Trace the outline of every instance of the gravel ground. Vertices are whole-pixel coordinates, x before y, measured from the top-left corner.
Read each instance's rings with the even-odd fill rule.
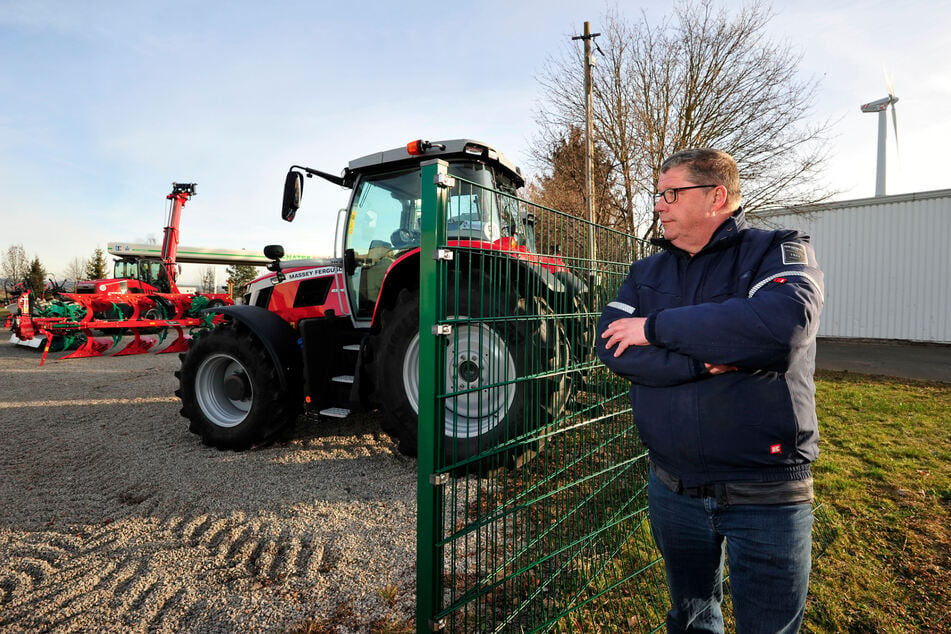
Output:
[[[415,593],[416,462],[401,456],[373,414],[339,424],[304,417],[274,445],[241,453],[223,452],[203,446],[180,415],[175,390],[178,355],[147,355],[50,361],[40,368],[38,352],[9,344],[4,336],[0,348],[0,631],[284,632],[309,626],[309,631],[366,632],[413,617]]]

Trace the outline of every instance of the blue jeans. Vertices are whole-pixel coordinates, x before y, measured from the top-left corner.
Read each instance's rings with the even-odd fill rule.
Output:
[[[728,556],[731,593],[737,634],[759,632],[770,634],[798,632],[803,618],[811,564],[812,506],[808,503],[781,505],[722,505],[713,497],[693,498],[675,493],[665,486],[651,470],[649,481],[649,502],[652,533],[665,561],[671,606],[667,619],[668,632],[724,632],[721,608],[724,555]]]

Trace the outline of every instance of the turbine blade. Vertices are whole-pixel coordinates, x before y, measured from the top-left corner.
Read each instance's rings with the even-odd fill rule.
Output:
[[[900,155],[898,138],[897,125],[897,119],[896,108],[893,103],[891,107],[892,114],[894,135],[895,137],[896,150],[896,154],[900,160]]]
[[[889,97],[893,99],[895,98],[893,83],[891,78],[888,73],[886,69],[883,64],[883,73]]]

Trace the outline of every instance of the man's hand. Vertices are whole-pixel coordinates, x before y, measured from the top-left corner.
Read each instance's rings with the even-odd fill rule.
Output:
[[[605,348],[610,349],[616,345],[616,349],[613,356],[617,359],[629,346],[646,346],[650,344],[646,338],[644,329],[647,318],[633,317],[619,319],[609,324],[602,334],[602,338],[606,339]],[[736,366],[721,364],[704,363],[706,370],[712,375],[718,375],[739,370]]]
[[[644,328],[647,318],[637,317],[619,319],[609,324],[601,337],[609,340],[604,344],[607,349],[617,346],[613,356],[618,357],[630,346],[643,346],[650,345],[646,338]]]
[[[727,365],[723,364],[719,364],[703,363],[708,372],[712,375],[717,375],[739,370],[736,366]]]

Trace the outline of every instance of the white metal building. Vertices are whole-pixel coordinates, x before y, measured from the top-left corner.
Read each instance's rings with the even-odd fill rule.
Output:
[[[819,333],[820,337],[871,339],[951,343],[951,189],[835,202],[805,207],[754,213],[748,218],[754,225],[797,229],[811,236],[820,267],[825,275],[826,298]]]

